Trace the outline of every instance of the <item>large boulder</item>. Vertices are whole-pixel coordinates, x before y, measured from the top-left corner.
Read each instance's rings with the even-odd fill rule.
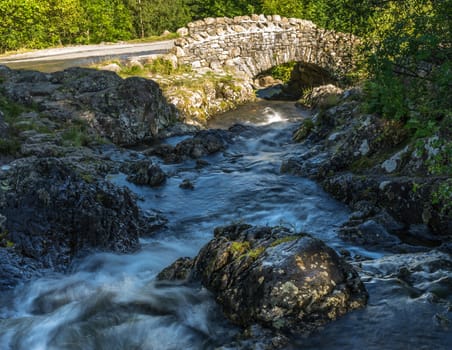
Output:
[[[217,228],[215,232],[215,238],[205,246],[194,260],[182,259],[160,273],[159,279],[179,279],[184,277],[190,280],[198,280],[212,292],[228,318],[235,323],[244,327],[258,324],[276,331],[306,333],[354,309],[363,307],[367,300],[367,293],[355,270],[338,256],[334,251],[319,240],[304,234],[294,234],[281,227],[254,227],[243,224]]]
[[[3,230],[6,234],[7,247],[1,248],[15,251],[9,257],[17,256],[35,261],[37,266],[63,271],[74,258],[91,250],[122,252],[132,252],[139,248],[138,236],[149,233],[151,223],[141,212],[137,206],[134,196],[126,189],[118,188],[104,180],[95,178],[94,174],[83,172],[72,162],[65,159],[31,157],[13,161],[6,170],[0,170],[0,214],[4,219],[2,224]],[[14,264],[10,264],[11,271],[15,272]]]
[[[16,102],[39,110],[40,114],[56,122],[67,122],[73,120],[84,120],[101,135],[120,145],[131,145],[149,141],[156,137],[159,131],[175,122],[178,118],[178,113],[174,106],[167,102],[158,84],[151,80],[136,77],[125,79],[121,78],[113,72],[82,68],[72,68],[64,71],[48,74],[32,71],[16,71],[5,69],[0,70],[1,81],[0,86],[7,97]]]

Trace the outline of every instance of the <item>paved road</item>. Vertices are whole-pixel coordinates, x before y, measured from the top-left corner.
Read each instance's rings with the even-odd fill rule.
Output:
[[[51,72],[75,66],[86,66],[104,60],[117,58],[124,59],[132,57],[154,55],[168,52],[168,50],[172,48],[174,44],[173,40],[156,42],[132,44],[128,43],[91,45],[56,48],[35,51],[19,54],[0,57],[0,65],[5,65],[11,68],[18,69],[30,69],[39,70],[45,72]]]

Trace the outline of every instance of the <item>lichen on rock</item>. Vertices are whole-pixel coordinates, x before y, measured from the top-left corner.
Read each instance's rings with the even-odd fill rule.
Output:
[[[244,224],[238,224],[215,229],[215,238],[203,247],[195,259],[178,261],[160,274],[160,279],[185,279],[191,281],[199,281],[212,292],[228,318],[244,328],[257,323],[278,332],[309,333],[320,326],[341,316],[349,311],[363,307],[367,300],[367,293],[355,270],[338,256],[335,252],[321,241],[305,234],[295,234],[283,227],[255,227]]]

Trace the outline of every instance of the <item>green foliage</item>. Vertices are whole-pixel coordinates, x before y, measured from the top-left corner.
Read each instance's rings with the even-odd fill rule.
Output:
[[[441,212],[444,216],[448,213],[452,213],[452,179],[447,179],[439,185],[438,189],[432,193],[432,204],[441,206]]]
[[[385,74],[365,83],[365,92],[367,96],[364,106],[365,111],[370,112],[375,112],[379,113],[385,118],[406,121],[409,114],[408,107],[406,103],[406,90],[404,85],[395,77],[389,74]]]
[[[31,46],[39,48],[44,46],[46,41],[46,29],[45,10],[39,0],[2,0],[0,3],[0,33],[0,50],[3,51],[17,49],[23,47],[26,43]]]
[[[147,0],[1,0],[0,5],[0,38],[0,52],[25,48],[42,48],[50,46],[80,43],[84,44],[108,41],[126,40],[136,37],[148,36],[156,33],[161,34],[165,29],[174,30],[178,27],[184,25],[191,20],[190,11],[184,0],[159,0],[155,1]]]
[[[274,67],[269,70],[268,72],[273,78],[281,80],[284,83],[288,83],[291,79],[292,72],[296,64],[296,62],[290,62],[288,63],[282,64]]]
[[[134,32],[134,36],[139,37],[143,37],[162,34],[165,30],[174,31],[192,20],[191,13],[186,0],[127,0],[126,2],[131,12],[132,16]]]
[[[448,118],[452,113],[452,100],[450,96],[452,73],[452,27],[450,18],[452,14],[452,0],[434,1],[417,0],[407,1],[387,1],[374,12],[372,24],[365,36],[363,49],[366,69],[370,78],[367,88],[367,103],[368,111],[378,113],[384,117],[403,121],[408,129],[409,127],[418,138],[431,135],[436,131],[444,118]]]
[[[435,154],[430,157],[428,161],[428,168],[430,173],[436,175],[445,175],[452,176],[452,140],[448,140],[437,138],[430,146],[436,150]]]
[[[187,3],[191,10],[194,19],[200,19],[208,17],[232,17],[242,15],[247,15],[255,13],[260,13],[262,8],[261,0],[248,1],[244,0],[189,0]]]
[[[289,17],[301,18],[305,18],[307,12],[306,5],[309,1],[287,0],[288,1],[268,0],[263,0],[262,9],[263,13],[271,15],[276,14]]]
[[[83,35],[76,40],[83,43],[123,40],[132,38],[132,20],[129,9],[125,5],[123,0],[80,0],[83,15],[83,19],[81,23]]]

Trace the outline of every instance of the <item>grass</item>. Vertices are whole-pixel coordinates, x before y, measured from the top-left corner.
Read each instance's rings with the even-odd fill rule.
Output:
[[[10,138],[12,139],[0,139],[0,154],[3,155],[14,155],[18,153],[21,147],[21,145],[20,141],[15,138]]]
[[[293,137],[292,137],[295,142],[300,142],[307,138],[311,132],[314,128],[314,123],[311,118],[306,118],[305,120],[304,118],[302,125],[294,132]]]
[[[156,75],[160,75],[164,77],[175,75],[181,75],[185,73],[192,73],[191,67],[187,65],[181,65],[175,66],[172,62],[168,60],[163,57],[157,57],[149,60],[142,65],[129,65],[129,66],[117,61],[113,61],[103,62],[101,66],[97,65],[96,67],[98,68],[107,64],[112,63],[117,64],[120,68],[119,75],[123,77],[137,76],[150,78]]]

